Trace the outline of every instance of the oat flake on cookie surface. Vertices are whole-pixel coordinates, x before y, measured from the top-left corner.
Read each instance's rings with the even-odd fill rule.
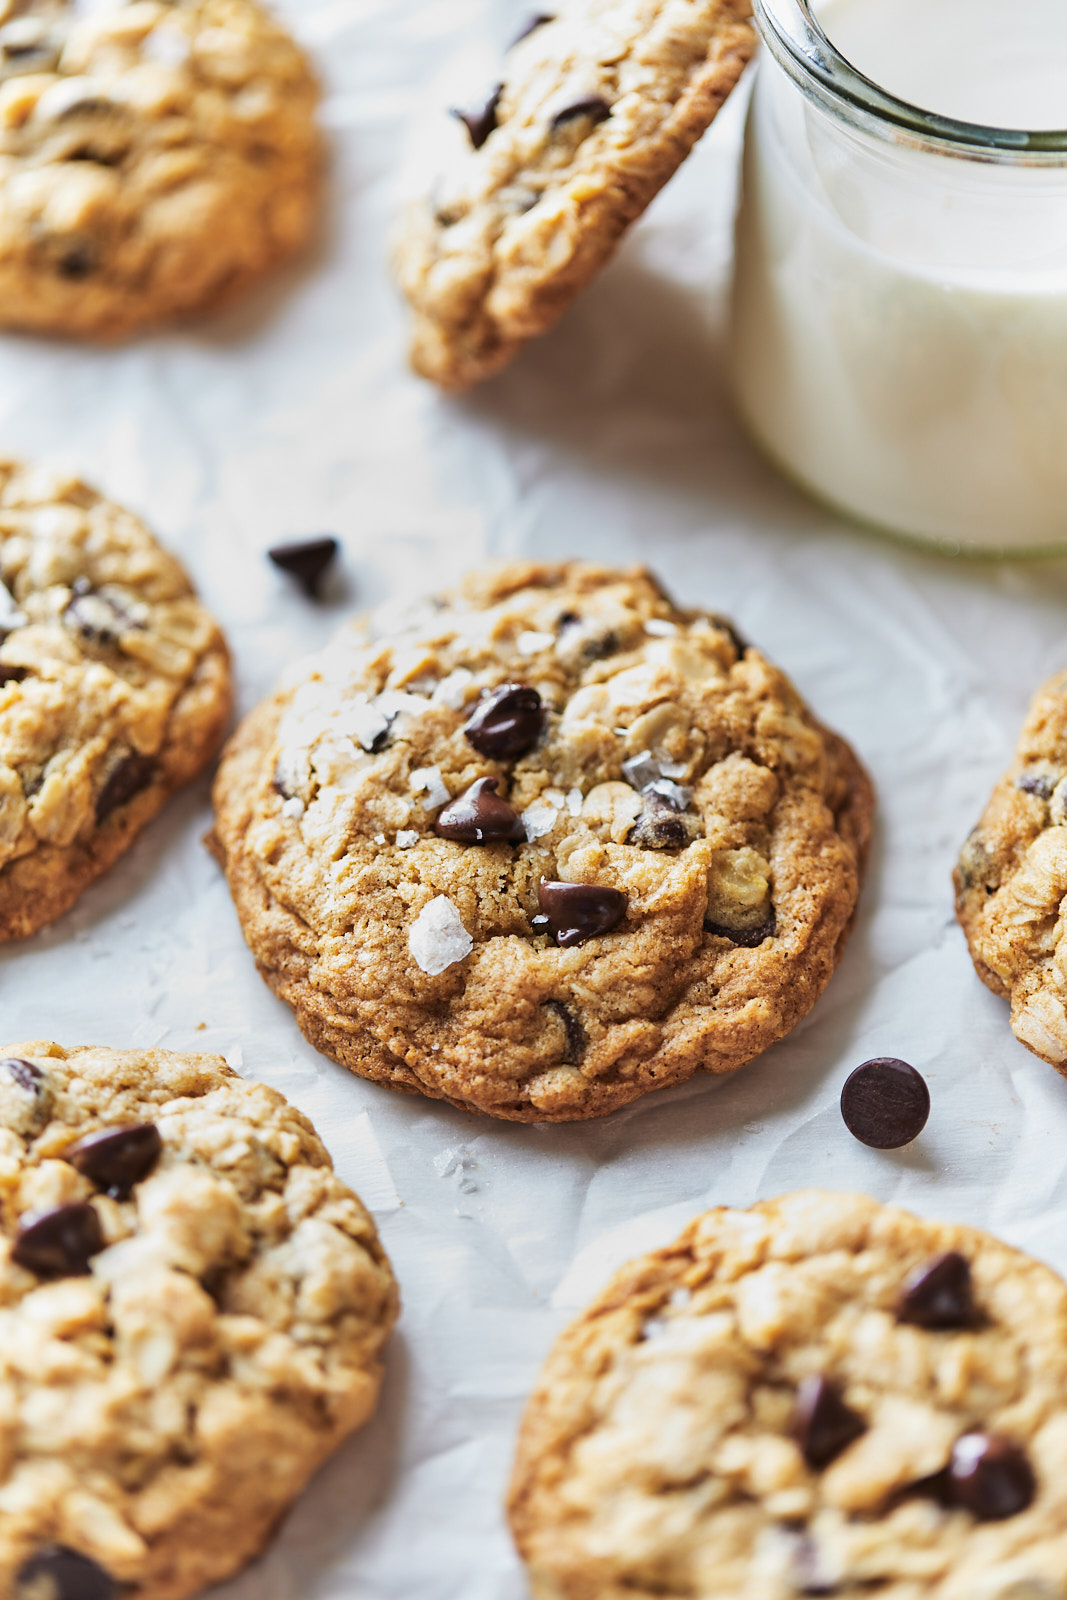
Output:
[[[406,607],[390,607],[346,627],[246,719],[225,750],[216,782],[214,843],[259,969],[316,1047],[365,1077],[509,1119],[571,1120],[603,1114],[697,1071],[730,1072],[783,1036],[810,1008],[832,975],[854,915],[873,802],[870,783],[850,749],[812,717],[787,679],[721,619],[675,606],[648,573],[574,564],[522,564],[470,576],[456,593]]]
[[[631,1262],[559,1340],[536,1386],[523,1424],[510,1499],[511,1521],[537,1600],[786,1600],[818,1594],[852,1600],[1063,1600],[1067,1593],[1067,1286],[1046,1267],[975,1229],[926,1221],[861,1196],[803,1192],[741,1210],[717,1209],[699,1218],[672,1246]]]
[[[305,59],[288,35],[252,0],[117,0],[96,5],[72,0],[0,0],[0,326],[109,339],[222,301],[305,243],[315,210],[320,145],[313,118],[318,92]]]
[[[382,1374],[380,1354],[398,1309],[394,1279],[366,1209],[333,1172],[328,1154],[307,1119],[270,1088],[241,1081],[218,1056],[60,1046],[35,1041],[0,1048],[0,1593],[12,1600],[181,1600],[235,1572],[263,1547],[276,1522],[323,1460],[374,1411]]]
[[[978,975],[992,991],[1011,1000],[1011,1030],[1026,1047],[1067,1075],[1067,703],[1067,673],[1060,673],[1043,685],[1034,698],[1022,729],[1012,766],[997,784],[981,819],[963,846],[954,875],[957,909]]]
[[[452,148],[451,157],[426,196],[409,205],[397,233],[395,259],[399,282],[413,309],[412,362],[419,372],[448,389],[463,389],[505,367],[525,342],[548,329],[607,262],[628,225],[639,216],[699,140],[738,80],[756,45],[750,0],[565,0],[536,15],[508,52],[496,88],[484,106],[458,117],[454,130],[443,128],[434,150]]]
[[[217,624],[201,605],[180,565],[163,551],[136,517],[74,478],[0,460],[0,940],[26,936],[63,914],[87,886],[109,868],[175,790],[204,768],[222,737],[231,702],[229,656]]]

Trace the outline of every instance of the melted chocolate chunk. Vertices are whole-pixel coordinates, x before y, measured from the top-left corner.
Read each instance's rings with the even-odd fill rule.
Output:
[[[587,1043],[584,1027],[572,1008],[562,1001],[550,1000],[543,1003],[546,1007],[558,1016],[563,1025],[565,1033],[565,1047],[560,1059],[562,1065],[577,1065],[584,1055]]]
[[[514,808],[496,795],[499,780],[488,777],[479,779],[440,811],[434,824],[435,830],[442,837],[467,843],[482,844],[501,840],[515,842],[526,839],[526,830],[521,818]]]
[[[117,1600],[118,1585],[107,1572],[89,1558],[65,1546],[49,1545],[38,1551],[23,1564],[16,1577],[15,1600],[39,1600],[43,1596],[49,1600]]]
[[[853,1136],[869,1147],[879,1149],[896,1149],[912,1142],[922,1131],[928,1119],[930,1108],[929,1090],[922,1076],[909,1064],[894,1058],[876,1058],[857,1067],[845,1082],[840,1101],[842,1117]]]
[[[162,1150],[162,1139],[154,1123],[142,1123],[107,1128],[85,1136],[67,1148],[63,1157],[102,1191],[118,1201],[127,1199],[136,1184],[144,1179],[155,1168]]]
[[[551,122],[551,129],[555,131],[581,118],[588,118],[595,124],[603,121],[610,117],[612,109],[611,105],[599,95],[593,95],[579,100],[563,108],[554,115]]]
[[[555,20],[554,14],[538,13],[530,17],[519,33],[512,40],[509,49],[513,48],[522,41],[543,26]]]
[[[706,932],[725,939],[742,948],[758,948],[767,938],[776,936],[776,915],[772,907],[768,918],[749,929],[732,928],[708,918],[703,925]]]
[[[682,814],[664,797],[651,790],[644,793],[644,806],[625,843],[641,848],[661,850],[684,848],[701,836],[702,830],[696,817]]]
[[[954,1446],[947,1474],[948,1495],[952,1503],[970,1511],[981,1520],[1001,1520],[1018,1514],[1030,1505],[1036,1492],[1036,1482],[1032,1467],[1023,1451],[1011,1441],[998,1434],[975,1432],[961,1436]]]
[[[306,596],[316,600],[320,595],[322,579],[338,553],[339,541],[334,537],[325,535],[298,541],[285,542],[269,548],[267,554],[273,564],[296,579]]]
[[[908,1279],[901,1294],[898,1310],[900,1320],[931,1329],[961,1329],[973,1325],[976,1319],[970,1264],[959,1252],[947,1252],[921,1268]]]
[[[451,109],[451,115],[461,122],[467,130],[472,146],[476,150],[481,148],[498,125],[497,120],[497,111],[504,88],[504,84],[499,83],[480,112],[470,112],[455,108]]]
[[[462,730],[468,742],[482,755],[496,760],[515,759],[527,753],[536,744],[542,729],[544,713],[541,698],[537,690],[526,684],[506,684],[489,694],[478,706]]]
[[[41,1278],[58,1278],[88,1275],[88,1261],[105,1248],[105,1244],[97,1211],[87,1202],[74,1202],[37,1215],[32,1214],[20,1223],[12,1249],[12,1260]]]
[[[1023,773],[1015,780],[1015,786],[1019,791],[1036,796],[1046,801],[1051,798],[1055,786],[1052,779],[1039,774]]]
[[[611,931],[619,925],[626,913],[627,898],[621,891],[601,886],[542,880],[539,889],[539,905],[547,920],[548,929],[562,948],[574,946]]]
[[[801,1381],[796,1393],[793,1421],[793,1435],[808,1465],[817,1470],[825,1468],[865,1431],[867,1426],[863,1419],[846,1404],[835,1385],[823,1376],[811,1376]]]
[[[152,758],[136,752],[130,752],[113,767],[105,780],[97,798],[95,812],[97,821],[102,822],[109,814],[145,789],[151,781],[155,772],[155,764]]]

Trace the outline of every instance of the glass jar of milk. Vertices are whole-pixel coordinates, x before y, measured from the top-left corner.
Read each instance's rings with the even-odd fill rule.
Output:
[[[734,290],[732,359],[742,414],[773,459],[814,493],[864,521],[961,550],[1013,553],[1067,545],[1067,131],[1067,112],[1067,0],[812,0],[754,0],[765,43],[747,128]]]

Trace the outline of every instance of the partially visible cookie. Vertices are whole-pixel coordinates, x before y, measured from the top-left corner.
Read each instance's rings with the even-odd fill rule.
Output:
[[[964,845],[954,874],[957,910],[978,974],[990,990],[1011,1000],[1011,1029],[1026,1047],[1067,1075],[1067,774],[1067,672],[1049,680],[1036,694],[1021,732],[1011,769],[999,780],[982,817]]]
[[[561,0],[550,15],[538,14],[508,54],[499,85],[484,108],[462,116],[452,163],[427,198],[410,206],[399,230],[395,256],[398,279],[414,313],[412,360],[417,371],[448,389],[462,389],[503,368],[526,341],[548,329],[610,258],[624,232],[678,168],[736,83],[755,46],[750,0]]]
[[[334,1175],[328,1154],[308,1121],[271,1088],[242,1082],[218,1056],[61,1047],[38,1042],[2,1047],[0,1081],[0,1594],[20,1600],[181,1600],[234,1573],[264,1546],[276,1522],[325,1458],[372,1414],[382,1377],[380,1354],[398,1310],[395,1280],[361,1201]]]
[[[737,1600],[791,1600],[812,1595],[890,1600],[1062,1600],[1067,1594],[1067,1287],[1052,1271],[976,1229],[928,1222],[861,1196],[805,1192],[740,1211],[716,1209],[695,1221],[673,1246],[631,1262],[557,1342],[528,1405],[511,1490],[511,1522],[537,1600],[648,1600],[661,1596]]]
[[[648,572],[575,564],[518,564],[468,578],[460,591],[413,607],[389,608],[345,628],[323,652],[291,670],[280,690],[247,718],[225,750],[216,782],[214,843],[259,969],[316,1047],[365,1077],[508,1119],[567,1120],[600,1115],[699,1071],[731,1072],[787,1033],[817,1000],[839,960],[855,909],[874,801],[869,781],[850,749],[811,715],[788,680],[721,618],[672,604]]]
[[[107,870],[174,791],[204,768],[221,739],[231,704],[229,657],[219,627],[199,603],[182,567],[159,547],[138,519],[75,479],[0,460],[0,941],[29,935],[62,914],[91,882]]]
[[[252,0],[148,0],[89,7],[70,0],[0,0],[0,326],[90,337],[115,337],[220,302],[300,247],[308,237],[315,206],[320,145],[313,118],[318,93],[308,65],[292,39]]]

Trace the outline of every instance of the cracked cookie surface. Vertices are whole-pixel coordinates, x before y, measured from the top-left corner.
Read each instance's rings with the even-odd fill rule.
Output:
[[[957,909],[979,977],[993,992],[1010,999],[1012,1031],[1026,1047],[1067,1075],[1067,672],[1048,680],[1033,699],[1010,769],[998,782],[981,820],[964,845],[954,875]]]
[[[317,88],[300,50],[253,0],[140,0],[89,9],[67,0],[0,0],[0,324],[13,328],[92,337],[113,338],[220,302],[303,245],[310,230],[316,198],[319,143],[314,121]]]
[[[781,1037],[810,1009],[837,965],[855,908],[873,801],[870,784],[849,747],[814,720],[787,679],[720,619],[674,606],[646,571],[524,564],[470,577],[456,594],[406,607],[389,607],[343,629],[321,654],[297,666],[229,741],[216,782],[214,843],[259,969],[316,1047],[363,1076],[514,1120],[569,1120],[602,1114],[697,1071],[731,1072]]]
[[[410,204],[397,236],[395,260],[399,282],[414,311],[412,361],[417,371],[448,389],[462,389],[503,368],[526,341],[548,329],[609,259],[623,233],[680,165],[735,85],[756,44],[749,0],[572,0],[539,17],[507,54],[500,86],[483,110],[457,121],[451,163],[426,199]]]
[[[396,1288],[372,1221],[356,1196],[334,1175],[328,1154],[307,1119],[269,1087],[243,1082],[216,1056],[58,1046],[34,1041],[0,1049],[0,1592],[17,1600],[84,1594],[96,1600],[180,1600],[235,1572],[265,1544],[274,1524],[323,1460],[373,1412],[382,1375],[380,1353],[396,1314]]]
[[[511,1521],[538,1600],[794,1600],[803,1594],[896,1600],[1061,1600],[1067,1593],[1067,1287],[1052,1271],[976,1229],[928,1222],[860,1196],[806,1192],[755,1205],[750,1211],[714,1210],[697,1219],[673,1246],[631,1262],[556,1343],[525,1413],[510,1498]]]
[[[0,460],[0,940],[27,936],[65,912],[87,886],[108,869],[175,790],[204,768],[222,737],[231,702],[228,649],[215,622],[199,603],[181,566],[159,547],[136,517],[73,478]]]

